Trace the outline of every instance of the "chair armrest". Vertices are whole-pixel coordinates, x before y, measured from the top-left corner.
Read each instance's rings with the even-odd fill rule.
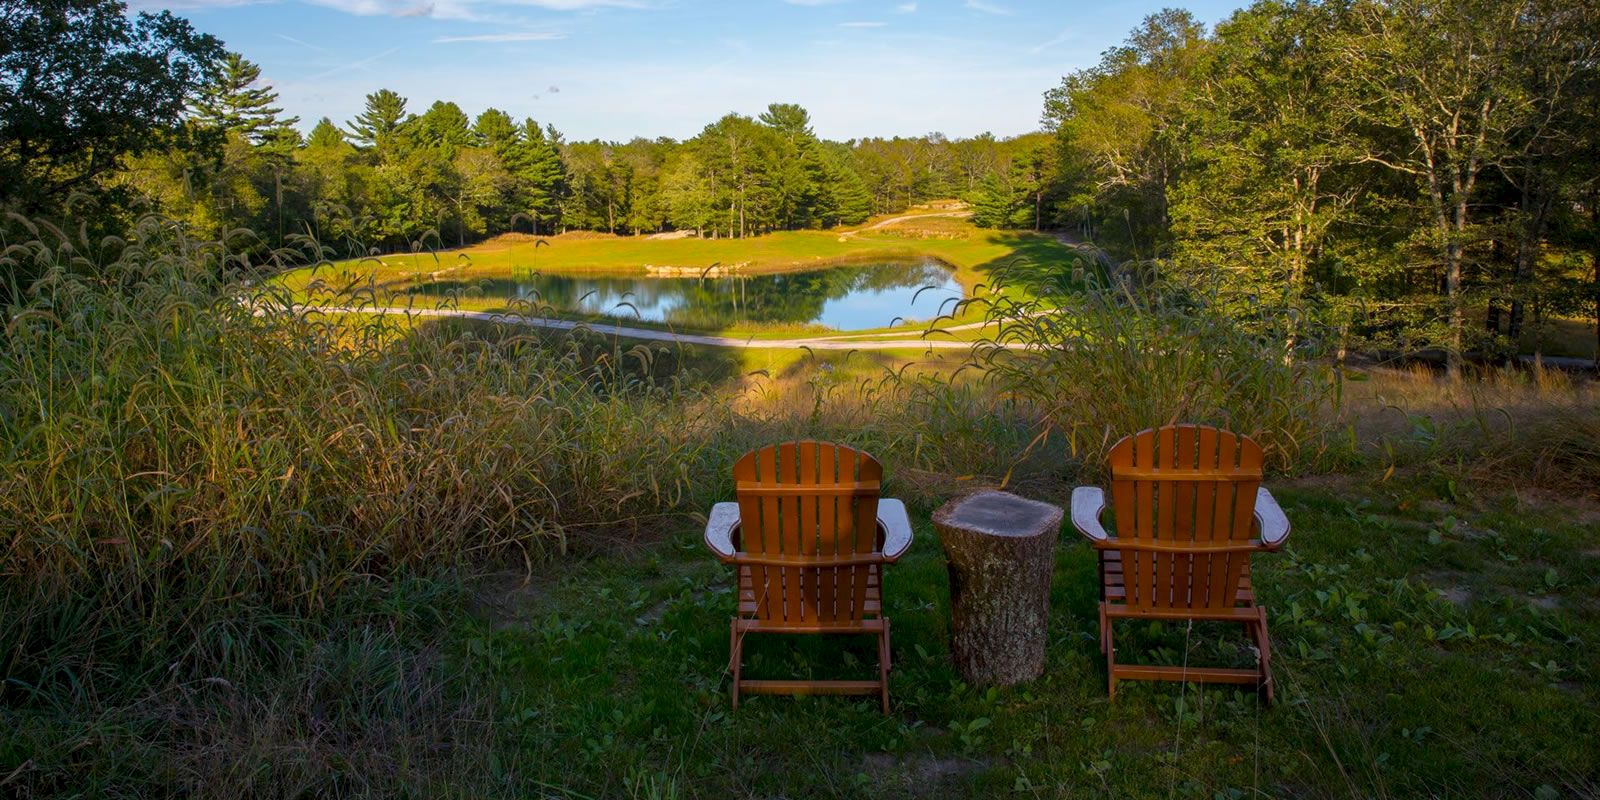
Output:
[[[1287,517],[1266,487],[1259,487],[1254,512],[1259,529],[1259,536],[1262,546],[1269,550],[1275,550],[1281,547],[1291,531],[1291,526]]]
[[[1073,490],[1071,498],[1071,518],[1075,528],[1094,543],[1106,542],[1109,538],[1100,520],[1100,516],[1105,508],[1105,498],[1103,490],[1098,487],[1078,487]]]
[[[719,560],[725,563],[731,562],[735,553],[732,538],[732,530],[738,526],[740,519],[738,502],[723,502],[714,505],[708,518],[704,536],[705,544]]]
[[[879,500],[877,512],[877,522],[884,533],[883,555],[887,561],[891,563],[899,558],[909,549],[913,536],[910,520],[904,503],[898,499],[884,498]]]
[[[913,536],[909,515],[903,502],[899,500],[886,498],[879,501],[877,522],[885,536],[883,554],[887,561],[895,561],[909,549]],[[714,505],[708,518],[703,540],[708,549],[722,562],[731,563],[735,556],[732,533],[740,521],[738,502],[723,502]]]

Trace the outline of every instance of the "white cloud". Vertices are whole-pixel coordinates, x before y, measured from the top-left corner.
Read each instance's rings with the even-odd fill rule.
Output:
[[[839,27],[852,28],[877,28],[884,27],[887,23],[879,21],[851,21],[839,23]]]
[[[178,11],[201,10],[212,8],[229,8],[255,4],[272,0],[131,0],[128,5],[132,11],[152,11],[169,10]]]
[[[965,0],[964,6],[969,9],[989,14],[998,15],[1009,15],[1014,13],[1008,8],[981,0]]]
[[[482,20],[479,7],[491,5],[528,7],[557,11],[576,11],[606,8],[649,8],[649,0],[304,0],[311,3],[362,16],[431,17],[445,19]],[[240,2],[240,0],[198,0],[213,3]]]
[[[918,8],[918,2],[907,2],[896,6],[896,12],[904,14],[908,14],[916,12]]]
[[[533,31],[439,37],[434,39],[434,43],[478,42],[483,43],[541,41],[559,40],[566,38],[566,34],[555,32]]]
[[[788,4],[800,6],[819,6],[837,4],[847,0],[783,0]]]

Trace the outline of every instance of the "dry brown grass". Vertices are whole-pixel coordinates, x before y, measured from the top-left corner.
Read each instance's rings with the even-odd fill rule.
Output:
[[[1345,384],[1344,406],[1338,418],[1360,444],[1397,466],[1413,465],[1449,469],[1474,479],[1502,484],[1581,492],[1592,497],[1600,496],[1600,385],[1590,378],[1545,368],[1482,370],[1455,384],[1425,366],[1406,368],[1377,368],[1355,372]]]

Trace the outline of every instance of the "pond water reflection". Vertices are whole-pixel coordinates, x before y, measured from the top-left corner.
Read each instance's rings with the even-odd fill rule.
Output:
[[[446,298],[451,295],[541,301],[557,309],[658,322],[699,329],[722,329],[741,322],[788,324],[817,324],[843,331],[885,327],[897,317],[927,320],[951,308],[950,298],[960,298],[962,289],[949,268],[933,260],[849,265],[807,272],[712,278],[652,276],[604,276],[549,274],[475,280],[437,281],[414,285],[405,290],[421,301]]]

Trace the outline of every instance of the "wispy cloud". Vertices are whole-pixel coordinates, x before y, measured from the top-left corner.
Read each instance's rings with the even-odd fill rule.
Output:
[[[839,23],[839,27],[852,28],[878,28],[886,26],[887,23],[880,21],[851,21]]]
[[[544,41],[558,40],[566,38],[566,33],[542,31],[515,32],[438,37],[433,39],[433,43],[448,43],[471,42],[486,43],[509,42]]]
[[[435,4],[416,0],[310,0],[312,3],[348,13],[365,16],[389,15],[394,16],[420,16],[432,14]]]
[[[593,9],[600,8],[646,8],[651,6],[650,0],[506,0],[506,4],[528,6],[552,10],[564,11]]]
[[[402,49],[397,45],[375,55],[338,65],[319,73],[305,77],[302,81],[314,82],[347,72],[359,70],[364,71],[372,64]]]
[[[819,6],[837,4],[847,0],[783,0],[788,4],[800,6]]]
[[[916,12],[918,8],[918,2],[906,2],[896,6],[895,10],[899,13],[908,14]]]
[[[132,0],[128,4],[133,11],[150,11],[171,10],[175,11],[202,10],[210,8],[226,8],[263,3],[271,0]]]
[[[279,33],[274,35],[280,39],[315,51],[325,53],[329,52],[327,49],[288,35]]]
[[[965,0],[964,4],[966,8],[984,13],[996,15],[1009,15],[1013,13],[1009,8],[981,0]]]
[[[492,5],[529,7],[555,11],[579,11],[609,8],[649,8],[652,0],[305,0],[311,3],[362,16],[431,17],[445,19],[481,19],[480,7]],[[199,0],[199,2],[238,2],[241,0]]]
[[[1028,50],[1032,54],[1037,54],[1057,46],[1078,37],[1074,29],[1066,29],[1054,37]]]

